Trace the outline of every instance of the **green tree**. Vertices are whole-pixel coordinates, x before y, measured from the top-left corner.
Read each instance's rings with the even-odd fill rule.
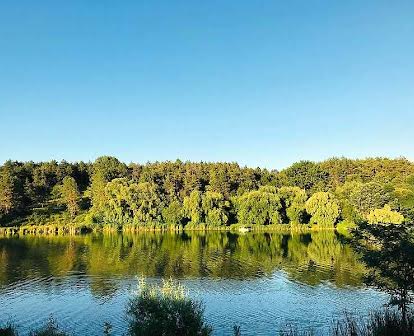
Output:
[[[131,183],[125,178],[116,178],[106,184],[105,191],[106,202],[101,209],[104,217],[103,221],[111,223],[116,225],[129,224],[133,223],[139,225],[161,223],[162,219],[163,202],[158,192],[155,184],[149,182]]]
[[[163,219],[167,224],[174,225],[178,225],[182,224],[184,217],[184,213],[182,204],[178,201],[177,200],[173,200],[167,207],[162,210],[162,215]]]
[[[267,187],[254,191],[248,192],[239,197],[236,202],[238,207],[237,216],[239,222],[243,224],[254,224],[261,225],[278,224],[282,223],[282,218],[280,213],[282,206],[280,198],[276,193],[276,188],[272,187]]]
[[[381,208],[390,201],[390,194],[385,190],[384,186],[376,182],[370,182],[368,183],[355,185],[355,189],[351,192],[350,196],[350,200],[352,204],[356,210],[362,217],[366,218],[370,211]]]
[[[162,223],[162,211],[164,207],[164,203],[156,185],[154,183],[146,182],[142,182],[137,184],[135,183],[131,184],[128,190],[127,203],[132,211],[133,216],[135,222],[140,224],[149,223]]]
[[[100,210],[102,212],[104,224],[112,224],[119,225],[126,224],[132,222],[133,214],[131,207],[130,194],[130,188],[128,180],[125,178],[116,178],[109,182],[108,182],[104,188],[104,193],[106,201],[101,207]]]
[[[222,164],[220,164],[220,165],[210,170],[209,175],[209,190],[215,192],[221,193],[223,195],[228,196],[230,193],[230,189],[231,187],[229,179],[230,178],[229,173],[226,168],[226,165]]]
[[[286,169],[281,172],[281,175],[285,176],[288,186],[296,186],[302,189],[308,190],[312,192],[317,191],[324,190],[326,186],[328,179],[328,174],[321,169],[319,165],[313,162],[309,161],[302,161],[295,163]]]
[[[203,213],[207,226],[215,227],[225,225],[227,224],[228,218],[227,210],[229,206],[229,202],[225,200],[224,196],[218,192],[206,191],[202,198],[202,207]]]
[[[121,163],[117,159],[113,157],[104,156],[98,158],[93,165],[93,171],[91,179],[91,183],[88,194],[90,196],[94,210],[99,212],[104,207],[107,200],[105,192],[105,188],[107,183],[116,178],[122,177],[126,175],[127,171],[125,164]]]
[[[196,225],[202,223],[204,219],[203,217],[202,200],[202,193],[199,191],[195,190],[191,192],[189,196],[185,197],[184,200],[183,205],[184,215],[190,219],[192,225]]]
[[[365,280],[369,285],[373,285],[380,289],[385,291],[390,294],[390,304],[397,306],[400,310],[405,321],[407,318],[407,314],[411,304],[414,302],[414,234],[413,236],[414,228],[412,224],[404,225],[397,225],[367,224],[363,223],[354,232],[354,238],[353,243],[354,247],[361,255],[363,260],[369,268],[370,271]]]
[[[60,203],[65,205],[69,213],[72,218],[78,213],[80,209],[79,205],[80,195],[77,184],[74,178],[67,175],[63,180],[61,185],[58,185],[59,201]]]
[[[396,211],[392,211],[390,206],[387,204],[381,209],[377,209],[373,210],[367,215],[367,219],[370,224],[399,224],[403,223],[405,217]]]
[[[355,224],[359,223],[364,220],[363,215],[356,209],[355,205],[355,201],[352,201],[351,195],[361,188],[362,184],[360,181],[350,180],[352,181],[347,181],[342,185],[337,186],[334,193],[338,200],[340,204],[341,210],[341,216],[344,221]]]
[[[307,216],[305,207],[305,203],[307,199],[306,191],[297,187],[282,187],[278,189],[278,195],[279,195],[285,210],[285,215],[291,224],[292,223],[297,224],[301,223],[305,223]]]
[[[340,207],[338,202],[336,198],[331,193],[327,192],[317,192],[308,199],[306,203],[306,211],[312,216],[310,222],[319,225],[323,227],[334,227],[335,223],[336,223],[340,216]]]
[[[226,225],[228,221],[228,210],[230,203],[229,201],[225,200],[224,196],[220,193],[211,191],[207,191],[203,193],[199,191],[193,191],[190,195],[184,198],[183,207],[183,214],[191,221],[191,225],[205,224],[212,227]]]
[[[5,168],[0,171],[0,214],[2,213],[7,215],[18,208],[20,202],[20,198],[17,189],[17,185],[18,181],[16,177],[12,173],[9,169]]]

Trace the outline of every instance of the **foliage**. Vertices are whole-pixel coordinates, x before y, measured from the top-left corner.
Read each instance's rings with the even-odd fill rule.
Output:
[[[362,182],[354,180],[350,180],[342,184],[337,185],[335,189],[334,188],[334,193],[338,200],[340,204],[341,210],[341,216],[343,220],[350,222],[359,223],[363,221],[363,215],[358,211],[356,206],[353,203],[352,196],[355,191],[360,188]]]
[[[229,206],[229,202],[225,200],[222,194],[218,192],[207,191],[203,196],[202,203],[202,208],[205,215],[204,221],[208,226],[215,227],[219,226],[226,225],[228,220],[227,209]]]
[[[17,177],[12,174],[11,170],[6,165],[0,172],[0,215],[5,214],[6,215],[14,211],[16,211],[19,206],[19,197],[17,189],[18,187],[17,185],[18,181]]]
[[[364,184],[360,183],[356,185],[350,196],[350,200],[353,205],[358,213],[364,217],[368,215],[373,210],[381,208],[390,201],[390,197],[389,193],[385,190],[385,186],[379,183],[375,182],[371,182]]]
[[[60,328],[56,320],[52,317],[50,317],[47,323],[42,327],[37,330],[30,333],[30,336],[65,336],[68,334],[63,331]]]
[[[278,191],[278,195],[279,195],[284,207],[286,214],[287,220],[292,223],[302,224],[306,222],[307,218],[305,204],[307,197],[305,190],[301,189],[298,187],[281,187]]]
[[[30,331],[29,336],[67,336],[68,334],[62,330],[61,329],[58,324],[56,320],[51,316],[45,325],[34,331]],[[19,334],[16,327],[13,325],[9,323],[8,325],[4,326],[0,326],[0,336],[18,336]]]
[[[339,204],[337,200],[332,193],[325,192],[317,192],[308,199],[306,203],[306,208],[307,212],[311,215],[311,222],[319,225],[325,227],[333,227],[339,218],[340,214],[340,209]]]
[[[399,224],[403,223],[404,219],[404,216],[399,213],[395,211],[392,211],[390,206],[387,204],[381,209],[377,209],[373,210],[367,215],[367,219],[370,224],[379,224],[383,223],[390,224]]]
[[[205,322],[204,315],[204,309],[201,303],[195,301],[187,296],[183,287],[171,280],[165,281],[162,287],[148,285],[143,281],[141,281],[139,294],[129,302],[127,312],[129,319],[129,335],[158,335],[162,336],[175,335],[212,335],[212,328]]]
[[[302,161],[295,163],[281,172],[282,176],[286,178],[286,182],[288,186],[295,186],[306,190],[317,191],[324,190],[326,185],[327,180],[329,175],[317,164],[313,162],[309,161]]]
[[[196,225],[200,224],[203,220],[202,201],[202,193],[199,191],[195,190],[188,196],[184,198],[183,207],[185,216],[189,218],[191,222],[191,224]]]
[[[70,176],[65,176],[61,184],[54,187],[54,191],[58,197],[58,202],[66,206],[69,213],[72,218],[78,213],[80,209],[79,205],[80,195],[77,184],[74,178]]]
[[[167,224],[174,225],[178,225],[183,224],[184,215],[183,211],[183,207],[181,203],[177,200],[173,200],[167,207],[162,210],[162,215],[163,219]]]
[[[331,227],[337,219],[332,207],[329,220],[322,214],[328,210],[323,201],[318,212],[314,207],[311,214],[307,209],[306,201],[316,193],[327,192],[335,196],[340,209],[341,219],[358,224],[377,214],[386,205],[403,216],[406,222],[414,221],[414,164],[406,159],[369,158],[362,160],[353,160],[342,158],[334,158],[321,162],[301,161],[279,172],[258,168],[241,167],[236,163],[216,163],[171,161],[142,164],[132,163],[128,166],[113,157],[104,156],[97,159],[94,163],[55,161],[37,163],[7,161],[0,168],[0,225],[21,225],[27,218],[34,219],[40,209],[54,215],[66,209],[71,216],[71,222],[78,223],[82,220],[85,224],[98,227],[108,224],[116,228],[162,225],[186,225],[198,227],[214,227],[231,225],[243,220],[244,224],[307,224],[312,215],[311,225],[320,219],[328,221],[319,225]]]
[[[104,207],[107,200],[106,196],[105,191],[106,184],[116,178],[119,178],[125,176],[127,172],[126,166],[113,157],[104,156],[97,159],[93,165],[92,172],[91,180],[91,184],[89,188],[88,193],[91,199],[93,207],[98,211]]]
[[[229,202],[225,200],[223,195],[217,192],[209,191],[203,193],[199,191],[193,191],[190,195],[184,198],[183,208],[184,214],[190,221],[190,224],[195,226],[204,223],[210,227],[214,227],[226,225],[228,220],[228,212]]]
[[[127,202],[132,212],[133,217],[135,222],[142,223],[148,223],[161,222],[162,217],[163,201],[159,193],[155,184],[148,182],[143,182],[141,183],[133,183],[129,186]]]
[[[147,223],[161,222],[162,201],[155,185],[149,182],[133,183],[129,182],[126,178],[117,178],[107,183],[104,191],[106,199],[105,204],[101,205],[101,212],[103,215],[103,221],[107,223],[123,224],[134,223],[138,225],[143,225]]]
[[[414,244],[413,225],[396,225],[366,224],[361,226],[354,231],[355,240],[354,241],[355,248],[361,253],[363,260],[371,270],[366,280],[368,284],[373,285],[387,292],[391,295],[391,299],[390,304],[398,307],[402,314],[403,318],[407,317],[408,311],[410,304],[414,302]]]
[[[239,222],[243,224],[266,225],[282,223],[282,218],[280,212],[282,208],[282,204],[280,198],[276,192],[276,188],[263,187],[258,190],[245,193],[237,199],[238,210],[237,214]]]
[[[331,333],[332,336],[409,336],[414,335],[414,316],[409,314],[405,320],[402,315],[392,310],[384,310],[386,311],[372,312],[367,320],[357,320],[347,313],[341,320],[336,321],[332,328]]]

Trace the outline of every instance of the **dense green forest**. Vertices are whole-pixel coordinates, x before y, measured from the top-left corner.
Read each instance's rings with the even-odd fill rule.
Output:
[[[322,162],[300,161],[281,171],[256,168],[241,167],[236,163],[198,163],[173,161],[126,165],[113,157],[104,156],[97,159],[94,163],[54,161],[40,163],[7,161],[0,168],[0,226],[37,225],[56,223],[94,228],[107,227],[137,229],[144,227],[166,227],[207,228],[225,227],[234,224],[249,226],[284,225],[311,227],[351,226],[362,222],[399,224],[414,221],[414,163],[404,159],[373,158],[358,160],[334,158]]]

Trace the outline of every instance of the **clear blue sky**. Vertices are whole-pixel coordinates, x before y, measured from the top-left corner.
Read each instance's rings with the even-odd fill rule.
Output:
[[[414,160],[414,1],[229,1],[225,0],[193,1],[75,1],[29,1],[1,0],[0,9],[0,160],[92,160],[103,154],[114,155],[124,161],[144,162],[157,160],[236,161],[244,165],[282,168],[299,159],[321,160],[333,156],[363,157],[370,156],[403,156]]]

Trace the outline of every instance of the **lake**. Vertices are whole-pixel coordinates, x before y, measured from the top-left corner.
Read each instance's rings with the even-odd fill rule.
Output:
[[[73,236],[24,236],[0,239],[0,322],[15,321],[17,325],[34,328],[45,322],[51,313],[62,326],[78,334],[101,335],[105,321],[113,325],[113,334],[121,335],[125,329],[125,305],[136,290],[139,277],[144,276],[151,282],[161,282],[163,278],[179,279],[187,288],[190,296],[201,300],[205,303],[207,320],[213,325],[216,335],[230,335],[234,324],[241,325],[242,335],[263,335],[276,334],[280,327],[289,324],[312,326],[320,335],[326,332],[332,319],[341,316],[344,311],[365,317],[369,310],[379,308],[388,300],[385,294],[365,287],[362,280],[365,269],[350,246],[336,232],[326,231],[307,234],[209,232],[113,234],[97,233]]]

